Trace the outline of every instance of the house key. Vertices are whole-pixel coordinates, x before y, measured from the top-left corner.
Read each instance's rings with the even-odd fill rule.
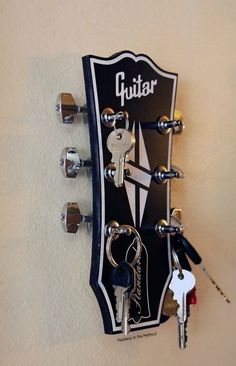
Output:
[[[135,138],[131,131],[124,129],[116,129],[110,133],[107,139],[107,149],[111,152],[112,156],[111,162],[115,163],[116,170],[114,178],[114,183],[117,188],[123,186],[124,178],[124,166],[126,161],[128,161],[128,153],[131,151],[135,144]]]
[[[173,299],[176,300],[179,305],[177,312],[177,317],[179,329],[179,345],[182,350],[186,347],[186,323],[188,315],[187,312],[187,308],[186,297],[189,292],[194,288],[196,281],[194,275],[190,272],[186,270],[182,270],[182,273],[179,272],[179,270],[174,270],[171,282],[169,287],[173,293]]]

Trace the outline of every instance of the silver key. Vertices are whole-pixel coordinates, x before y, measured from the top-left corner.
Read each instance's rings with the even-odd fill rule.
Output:
[[[177,312],[177,317],[179,328],[179,347],[183,350],[186,346],[186,336],[185,329],[186,331],[187,311],[186,295],[194,288],[196,281],[194,276],[191,272],[186,270],[182,270],[182,276],[180,276],[180,271],[178,270],[173,271],[173,276],[171,282],[169,286],[170,289],[173,293],[173,299],[176,300],[179,305]]]
[[[128,154],[133,148],[135,144],[135,138],[132,132],[128,130],[124,129],[116,129],[110,133],[107,139],[107,149],[111,152],[112,156],[111,162],[115,163],[116,170],[114,178],[114,183],[116,187],[122,187],[124,180],[124,166],[126,161],[128,161]]]
[[[129,333],[130,329],[128,321],[129,321],[129,314],[130,304],[131,294],[134,292],[130,293],[130,287],[124,288],[120,286],[113,286],[116,299],[116,322],[121,323],[121,327],[124,334],[126,335]]]
[[[132,286],[131,286],[123,292],[122,309],[122,314],[121,325],[123,333],[127,336],[130,331],[129,319],[130,315],[130,303],[132,294],[135,292],[136,288],[136,272],[135,268],[130,265],[130,266],[133,271],[133,281]]]
[[[116,321],[119,323],[121,323],[122,319],[123,303],[123,292],[127,289],[120,286],[113,286],[114,290],[114,292],[116,300]]]
[[[130,290],[128,290],[123,293],[122,314],[122,316],[121,325],[123,333],[127,336],[130,331],[129,318],[130,312],[129,314],[130,307],[130,303],[131,295]]]

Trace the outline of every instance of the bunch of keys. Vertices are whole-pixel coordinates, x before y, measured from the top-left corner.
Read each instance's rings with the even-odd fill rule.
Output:
[[[217,290],[219,293],[227,303],[230,303],[230,300],[208,272],[202,261],[202,259],[199,254],[196,250],[185,237],[181,234],[177,234],[172,238],[175,250],[179,250],[183,259],[187,266],[191,268],[185,255],[185,253],[186,253],[193,263],[198,266],[211,282]]]
[[[129,125],[128,120],[128,113],[124,111],[126,121],[126,125],[124,129],[120,128],[115,128],[115,122],[113,122],[114,129],[109,135],[107,139],[107,149],[111,152],[112,156],[111,161],[115,165],[115,169],[114,183],[116,187],[122,187],[124,182],[124,178],[125,162],[128,162],[128,155],[135,145],[135,137],[133,133],[128,129]],[[119,115],[119,111],[118,113],[113,116]]]
[[[119,225],[117,222],[113,221],[107,224],[106,230],[108,234],[108,238],[106,244],[106,251],[107,257],[110,263],[113,267],[111,273],[111,285],[113,286],[115,299],[116,299],[116,319],[117,323],[121,323],[121,327],[122,331],[127,336],[130,330],[129,319],[130,303],[132,294],[136,291],[136,271],[134,267],[140,258],[141,254],[142,246],[141,238],[139,234],[135,228],[129,225]],[[134,240],[137,244],[135,253],[134,257],[131,262],[123,261],[118,264],[113,257],[111,249],[112,242],[118,238],[120,234],[124,234],[129,236],[134,233]]]

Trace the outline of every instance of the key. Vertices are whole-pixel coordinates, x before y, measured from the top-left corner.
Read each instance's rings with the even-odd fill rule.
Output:
[[[121,325],[123,333],[127,336],[130,331],[129,321],[130,311],[130,303],[132,294],[135,292],[136,288],[136,271],[134,267],[130,265],[129,265],[131,270],[133,274],[132,279],[132,285],[126,289],[123,293],[123,301],[122,314],[122,318]]]
[[[123,293],[132,283],[132,277],[133,273],[131,272],[130,274],[130,269],[128,263],[126,262],[121,262],[118,267],[113,267],[111,274],[111,283],[113,287],[116,300],[116,319],[118,323],[121,323],[122,317],[123,297]]]
[[[162,314],[167,315],[165,316],[170,316],[177,315],[177,311],[179,307],[179,305],[176,300],[173,299],[173,292],[168,288],[166,292],[163,304],[162,310]]]
[[[180,276],[179,270],[173,271],[173,276],[171,282],[169,286],[170,289],[173,293],[173,299],[176,300],[179,305],[177,312],[177,317],[179,328],[179,345],[180,349],[184,349],[186,346],[186,330],[187,310],[186,295],[194,288],[196,281],[194,275],[190,272],[186,270],[182,270],[182,276]]]
[[[213,278],[209,273],[204,265],[202,261],[202,259],[199,254],[196,250],[185,237],[181,234],[177,234],[176,237],[176,241],[180,243],[188,256],[191,259],[194,264],[199,266],[199,267],[202,271],[215,287],[217,290],[227,303],[231,302],[229,298],[227,297],[223,291],[218,285]]]
[[[134,268],[127,262],[121,262],[118,267],[114,267],[111,274],[111,282],[114,289],[114,293],[116,298],[116,322],[121,323],[122,331],[127,335],[130,329],[128,322],[129,318],[130,300],[131,296],[135,290],[136,286],[136,272]]]
[[[171,242],[174,250],[178,258],[180,265],[182,269],[187,269],[185,270],[191,271],[191,267],[186,255],[186,253],[182,245],[179,240],[176,239],[177,235],[175,235],[171,237]]]
[[[111,152],[112,156],[111,162],[115,163],[116,170],[114,178],[114,183],[116,187],[122,187],[124,180],[124,166],[126,161],[128,161],[128,154],[133,148],[135,144],[135,138],[132,132],[128,130],[124,129],[116,129],[110,133],[107,139],[107,149]]]

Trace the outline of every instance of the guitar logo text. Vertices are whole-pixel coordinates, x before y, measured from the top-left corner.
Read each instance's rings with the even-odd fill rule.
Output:
[[[148,81],[143,81],[140,74],[132,79],[133,83],[133,85],[129,86],[125,86],[125,73],[123,72],[118,72],[116,75],[116,81],[115,90],[116,96],[121,98],[121,106],[123,107],[124,105],[126,100],[129,100],[135,98],[140,98],[144,96],[147,96],[154,93],[154,88],[157,84],[157,79],[152,80]]]

